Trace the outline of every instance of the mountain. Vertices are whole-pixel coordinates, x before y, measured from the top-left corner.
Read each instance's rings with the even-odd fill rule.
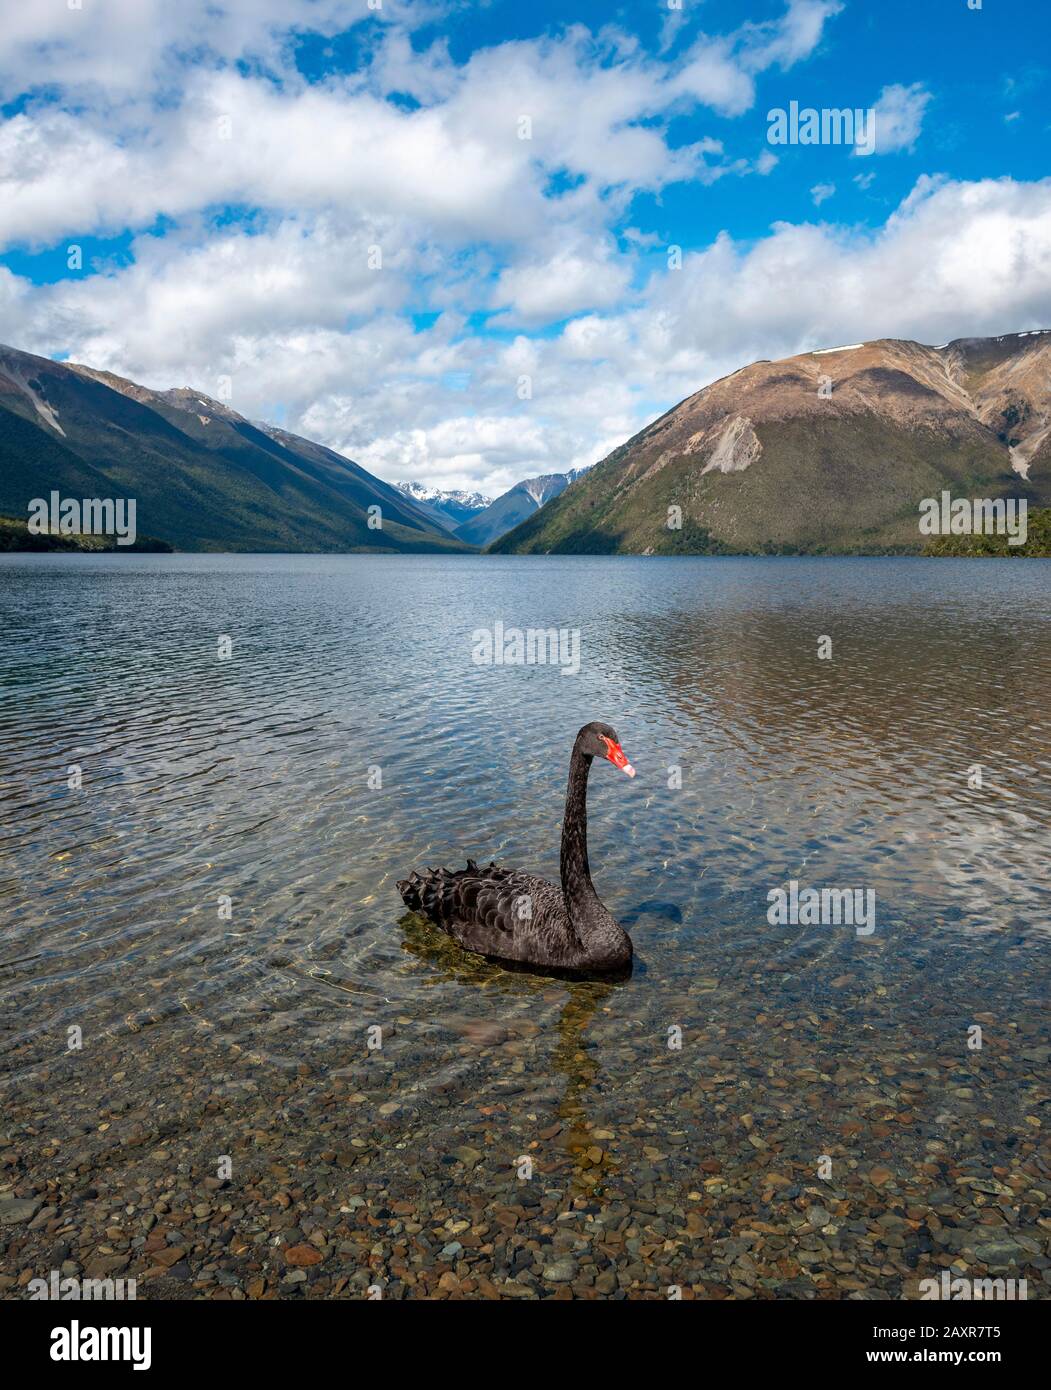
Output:
[[[276,428],[252,423],[226,405],[189,388],[155,391],[109,373],[46,359],[0,345],[0,514],[26,517],[30,500],[57,490],[62,497],[136,498],[139,533],[164,539],[179,549],[220,551],[463,551],[468,548],[436,525],[411,499],[329,448]],[[369,507],[381,508],[382,530],[368,527]]]
[[[1051,508],[1029,509],[1027,516],[1026,541],[1016,546],[1004,535],[942,535],[929,539],[922,553],[932,556],[963,557],[994,556],[1001,558],[1051,558]]]
[[[566,473],[545,475],[520,482],[472,518],[456,527],[454,533],[461,540],[480,547],[488,545],[535,513],[552,499],[559,496],[570,484],[583,474],[584,470],[573,469]]]
[[[947,489],[953,497],[1024,497],[1031,507],[1051,505],[1051,331],[962,339],[936,348],[905,340],[883,340],[751,364],[681,402],[598,464],[560,496],[490,547],[499,553],[920,553],[927,538],[919,533],[919,504]],[[676,507],[681,509],[681,529],[668,525]]]
[[[414,501],[420,509],[442,528],[451,531],[490,505],[492,499],[476,491],[446,490],[431,488],[413,480],[396,483],[397,488]]]
[[[12,518],[0,516],[0,551],[38,552],[47,551],[73,552],[77,551],[130,553],[171,553],[172,547],[165,542],[138,535],[134,541],[127,544],[118,543],[116,535],[75,534],[59,534],[53,531],[37,533],[29,531],[26,517]]]

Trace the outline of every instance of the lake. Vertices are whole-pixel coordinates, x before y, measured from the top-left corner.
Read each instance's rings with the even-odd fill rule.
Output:
[[[900,1297],[956,1259],[978,1274],[1046,1271],[1048,980],[1051,793],[1051,565],[1040,561],[141,555],[0,555],[0,960],[5,1183],[35,1214],[0,1231],[4,1277],[61,1263],[137,1275],[157,1294],[440,1297],[746,1297]],[[590,861],[598,894],[633,936],[638,960],[625,983],[562,982],[513,973],[468,955],[404,911],[394,883],[415,867],[493,859],[556,879],[568,757],[577,727],[594,718],[615,725],[637,778],[596,763],[589,790]],[[478,664],[475,633],[497,626],[576,633],[580,670],[553,664]],[[792,884],[868,894],[872,926],[772,921],[771,894]]]

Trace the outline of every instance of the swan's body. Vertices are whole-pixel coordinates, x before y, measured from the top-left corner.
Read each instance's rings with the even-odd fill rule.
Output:
[[[616,733],[606,724],[592,723],[579,730],[572,753],[561,844],[561,888],[526,873],[491,864],[483,869],[470,859],[464,870],[430,869],[425,874],[415,873],[397,885],[406,906],[423,914],[467,949],[492,958],[537,967],[591,974],[622,973],[630,967],[633,953],[631,940],[600,901],[591,881],[587,856],[586,789],[593,757],[605,757],[633,777],[634,770],[622,752]]]

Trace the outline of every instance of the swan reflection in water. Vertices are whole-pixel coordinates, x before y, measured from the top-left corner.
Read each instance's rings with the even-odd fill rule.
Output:
[[[578,1195],[602,1197],[605,1184],[616,1168],[604,1143],[596,1139],[588,1122],[587,1101],[596,1084],[600,1062],[584,1036],[595,1014],[630,974],[630,968],[619,980],[573,978],[555,979],[470,954],[438,928],[413,912],[402,917],[402,950],[438,970],[446,980],[483,989],[490,998],[494,993],[511,1001],[533,996],[538,1000],[560,986],[568,992],[558,1019],[558,1040],[545,1067],[566,1079],[556,1112],[563,1128],[554,1142],[566,1153],[572,1170],[572,1181]],[[489,1042],[505,1030],[499,1012],[477,1020],[477,1033],[461,1028],[467,1034]],[[600,1160],[594,1161],[594,1149],[602,1149]]]

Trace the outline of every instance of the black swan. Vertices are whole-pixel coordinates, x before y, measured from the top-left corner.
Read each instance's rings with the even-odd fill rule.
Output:
[[[561,842],[561,889],[536,877],[492,864],[482,869],[470,858],[465,870],[428,869],[396,884],[407,907],[424,915],[468,950],[498,960],[574,973],[603,975],[626,972],[632,964],[632,941],[599,900],[590,878],[586,834],[586,793],[592,758],[604,757],[629,776],[636,775],[612,726],[594,721],[579,729],[572,752]]]

